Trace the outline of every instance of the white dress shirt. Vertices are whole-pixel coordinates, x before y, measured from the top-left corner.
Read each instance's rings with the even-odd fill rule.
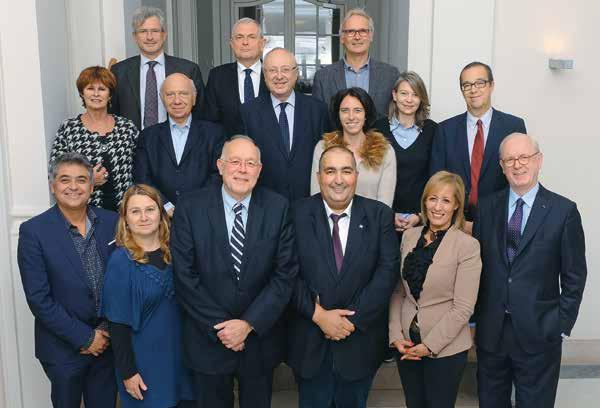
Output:
[[[324,204],[330,230],[331,233],[333,233],[333,221],[330,217],[331,214],[341,214],[345,212],[346,216],[339,219],[338,222],[339,234],[343,253],[345,254],[346,245],[348,237],[349,231],[351,214],[352,200],[346,208],[342,212],[336,213],[331,209],[325,201],[323,201]]]
[[[160,97],[160,88],[165,79],[165,57],[163,52],[154,60],[158,63],[154,66],[154,70],[156,78],[158,102],[158,123],[164,122],[167,118],[166,110]],[[146,75],[149,69],[147,62],[152,61],[142,54],[140,54],[140,106],[141,122],[142,130],[144,127],[144,113],[145,101],[146,79]]]
[[[247,67],[253,71],[250,74],[253,86],[254,96],[258,98],[260,84],[260,80],[262,65],[260,58],[256,63],[249,67]],[[240,101],[242,103],[244,103],[244,84],[246,75],[245,71],[246,67],[237,61],[238,82],[238,86]]]
[[[469,159],[471,160],[472,153],[475,139],[477,131],[477,121],[480,120],[482,121],[483,132],[483,136],[484,150],[486,144],[491,122],[493,110],[490,106],[490,109],[483,115],[480,118],[476,117],[467,111],[467,131],[469,154]]]
[[[295,93],[293,90],[292,92],[286,101],[287,103],[285,110],[288,122],[289,127],[290,145],[290,150],[292,149],[293,143],[294,116],[295,108]],[[281,109],[282,108],[278,105],[282,102],[271,94],[271,98],[277,121],[278,121]]]

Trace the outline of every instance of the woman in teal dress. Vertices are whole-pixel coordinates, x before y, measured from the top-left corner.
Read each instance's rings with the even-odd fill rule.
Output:
[[[180,310],[175,300],[169,242],[169,222],[158,191],[150,186],[141,184],[130,187],[125,194],[120,207],[116,241],[119,248],[114,251],[108,262],[102,300],[101,313],[109,322],[109,331],[114,352],[121,407],[126,408],[167,408],[190,404],[183,401],[193,400],[191,378],[182,363]]]

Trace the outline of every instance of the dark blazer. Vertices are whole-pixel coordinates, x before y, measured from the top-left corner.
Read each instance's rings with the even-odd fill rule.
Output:
[[[216,165],[216,161],[220,156],[225,139],[223,128],[219,125],[211,122],[192,119],[188,137],[180,163],[177,164],[175,153],[171,136],[169,120],[144,129],[139,137],[134,160],[133,173],[133,179],[135,183],[144,183],[153,186],[159,190],[165,203],[170,202],[175,205],[180,195],[185,192],[201,188],[208,182],[220,179]]]
[[[57,364],[71,363],[91,358],[79,353],[81,347],[87,343],[98,324],[95,302],[79,255],[76,250],[59,207],[55,205],[43,213],[28,220],[20,225],[17,257],[23,286],[28,304],[35,318],[35,356],[44,363]],[[97,218],[94,234],[98,251],[105,263],[115,247],[114,242],[117,214],[95,207],[91,207]]]
[[[242,117],[244,122],[246,134],[255,140],[261,151],[261,159],[263,166],[259,180],[259,184],[271,189],[287,198],[291,202],[300,198],[310,196],[310,176],[314,149],[324,132],[329,130],[329,125],[327,108],[325,104],[301,93],[295,92],[296,104],[294,112],[294,128],[291,151],[289,153],[285,151],[277,117],[273,108],[270,94],[263,95],[241,106]]]
[[[378,116],[387,116],[389,103],[391,99],[393,87],[400,74],[399,70],[394,66],[371,58],[369,64],[369,88],[368,92],[375,104]],[[344,70],[344,60],[339,61],[318,70],[315,74],[313,84],[312,95],[316,98],[330,105],[331,98],[339,91],[347,88]]]
[[[586,279],[585,241],[580,216],[575,203],[540,186],[512,265],[508,264],[506,252],[506,239],[508,219],[508,188],[487,197],[479,202],[473,233],[480,242],[483,267],[481,276],[479,297],[476,312],[477,333],[476,340],[478,346],[495,353],[502,330],[505,310],[509,310],[515,334],[521,347],[529,353],[538,353],[557,345],[561,340],[561,332],[569,336],[577,318]]]
[[[465,185],[465,191],[467,200],[471,189],[470,158],[467,135],[467,112],[440,122],[433,144],[430,166],[430,175],[443,169],[457,174],[461,176]],[[478,186],[478,197],[481,198],[507,187],[507,182],[499,164],[499,147],[502,140],[512,132],[526,133],[525,122],[520,118],[494,109],[487,139],[485,144],[484,155]],[[474,214],[467,214],[470,220]]]
[[[117,80],[117,87],[111,99],[111,104],[109,108],[110,113],[125,117],[133,121],[137,128],[141,130],[140,81],[140,56],[138,55],[124,60],[113,65],[111,69]],[[193,80],[197,91],[196,102],[192,112],[199,117],[202,109],[202,101],[204,101],[204,84],[199,66],[194,62],[165,54],[165,77],[174,73],[183,73]]]
[[[301,378],[311,378],[317,373],[329,348],[332,349],[335,369],[345,380],[352,381],[374,374],[385,357],[388,332],[388,310],[390,297],[399,277],[399,246],[393,226],[393,212],[385,204],[356,195],[352,204],[349,234],[341,272],[338,274],[335,264],[330,230],[321,193],[294,203],[293,211],[300,272],[292,297],[288,339],[288,363]],[[328,341],[318,326],[312,322],[316,298],[325,309],[348,309],[356,312],[350,319],[357,329],[343,341]]]
[[[239,368],[242,373],[259,373],[271,370],[283,360],[285,352],[285,334],[283,322],[280,317],[290,297],[298,267],[294,255],[294,238],[287,200],[271,191],[257,187],[253,190],[250,202],[240,280],[235,278],[222,197],[221,186],[213,185],[202,190],[185,196],[176,209],[172,225],[171,244],[176,295],[185,312],[183,323],[184,352],[187,363],[193,370],[208,374],[231,374]],[[230,319],[244,319],[255,329],[247,336],[244,352],[234,352],[222,345],[212,326]]]
[[[236,134],[240,134],[244,132],[244,127],[240,111],[241,103],[240,104],[239,85],[237,67],[237,62],[233,62],[215,67],[210,70],[206,87],[205,102],[203,113],[205,119],[221,123],[224,127],[228,137]],[[264,76],[261,71],[259,91],[259,95],[268,95],[269,93],[265,83]]]

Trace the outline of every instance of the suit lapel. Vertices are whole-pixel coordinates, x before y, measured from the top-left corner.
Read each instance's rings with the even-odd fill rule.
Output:
[[[259,97],[261,97],[263,95],[268,95],[269,93],[269,91],[266,85],[265,79],[262,70],[261,71],[260,77],[259,92]],[[239,89],[238,92],[239,94]]]
[[[160,124],[159,137],[160,141],[168,154],[173,163],[174,166],[178,166],[177,162],[170,129],[170,124],[168,120]]]
[[[459,136],[456,142],[456,149],[458,149],[458,154],[464,166],[464,176],[465,184],[470,187],[471,179],[470,158],[468,141],[467,126],[467,114],[465,113],[458,119],[456,133]]]
[[[270,93],[261,98],[261,102],[265,105],[263,109],[260,109],[260,114],[262,119],[261,123],[264,124],[265,135],[271,135],[276,136],[277,140],[271,142],[275,143],[280,151],[282,157],[287,160],[289,159],[289,155],[284,146],[277,116],[273,107],[270,95]],[[271,127],[272,131],[268,131],[269,126]],[[298,100],[296,100],[296,105],[298,105]]]
[[[232,81],[225,86],[231,86],[230,90],[231,88],[232,98],[234,95],[239,106],[240,104],[241,106],[240,100],[239,85],[239,81],[237,67],[237,62],[234,62],[230,64],[230,71],[229,75],[232,79]]]
[[[340,278],[340,274],[338,274],[333,251],[332,236],[323,201],[320,194],[313,196],[313,204],[312,221],[314,234],[317,238],[317,246],[320,250],[324,250],[325,254],[324,254],[330,274],[334,281],[338,281]]]
[[[375,80],[379,78],[378,74],[379,70],[379,67],[373,59],[369,59],[369,90],[368,92],[374,101],[377,100],[377,95],[379,88],[377,85],[379,83]]]
[[[245,242],[240,275],[240,279],[243,279],[247,275],[246,268],[249,263],[251,254],[253,253],[252,249],[255,243],[259,240],[260,228],[263,225],[264,209],[260,194],[260,190],[254,190],[251,197],[248,212],[248,219],[245,231]]]
[[[177,72],[176,68],[176,64],[174,60],[170,55],[164,54],[165,58],[165,78],[170,75]]]
[[[344,62],[342,58],[341,60],[337,62],[334,66],[334,70],[335,74],[333,79],[335,84],[335,89],[339,89],[338,90],[347,88],[344,70]],[[328,105],[329,105],[330,101],[323,101]]]
[[[507,238],[508,212],[508,204],[509,190],[505,188],[503,194],[499,195],[500,199],[494,201],[495,211],[492,211],[496,218],[493,222],[495,222],[496,226],[498,245],[500,252],[500,256],[506,266],[510,265],[509,264],[507,256],[507,248],[506,244]]]
[[[369,227],[360,200],[355,196],[352,204],[350,222],[346,247],[344,253],[344,257],[340,276],[344,277],[349,268],[353,265],[355,257],[364,250],[364,235],[368,228]]]
[[[132,97],[135,102],[140,122],[141,120],[141,114],[140,91],[141,93],[140,84],[140,69],[141,59],[139,55],[138,55],[129,66],[127,72],[126,76]]]
[[[190,124],[190,128],[188,134],[188,135],[182,156],[179,164],[183,163],[186,158],[189,154],[194,148],[199,141],[201,137],[201,126],[202,126],[199,122],[192,120]],[[174,147],[173,149],[173,155],[174,153]]]
[[[229,231],[227,231],[227,224],[225,218],[224,207],[221,189],[215,187],[212,194],[213,198],[211,205],[209,208],[209,221],[211,226],[212,232],[211,236],[216,240],[216,245],[220,250],[224,265],[227,265],[227,269],[233,277],[234,273],[233,262],[230,249],[229,236]]]
[[[551,207],[551,204],[548,199],[545,189],[541,185],[535,199],[522,236],[515,256],[515,260],[532,239],[535,234],[543,222]]]
[[[294,117],[294,123],[292,145],[289,155],[288,159],[292,161],[298,149],[298,144],[301,143],[301,136],[304,132],[303,131],[307,125],[304,120],[305,115],[304,112],[305,105],[303,104],[303,100],[302,96],[297,91],[295,96]]]
[[[500,126],[501,119],[499,116],[497,111],[493,110],[492,117],[490,124],[490,128],[488,132],[488,136],[485,144],[484,155],[483,161],[480,173],[480,180],[491,160],[491,157],[495,155],[498,151],[500,142],[498,135],[499,134],[498,130]],[[496,165],[500,165],[497,162]]]

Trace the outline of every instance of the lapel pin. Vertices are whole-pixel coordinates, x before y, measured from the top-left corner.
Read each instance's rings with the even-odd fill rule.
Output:
[[[363,227],[363,225],[361,224],[359,224],[359,228],[362,229]]]

